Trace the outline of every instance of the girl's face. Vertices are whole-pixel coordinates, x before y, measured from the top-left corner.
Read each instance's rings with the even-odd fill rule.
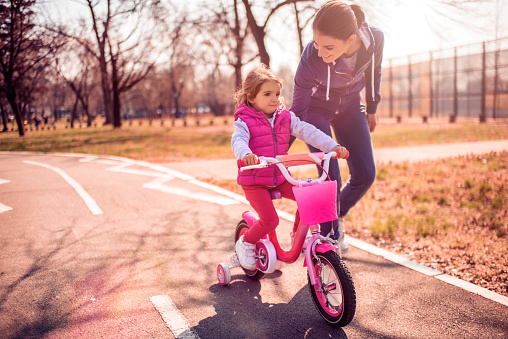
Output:
[[[318,51],[318,56],[322,58],[325,63],[330,63],[342,56],[344,54],[348,52],[349,48],[353,45],[356,40],[356,35],[352,35],[346,40],[337,39],[333,37],[322,34],[315,30],[313,32],[314,42],[314,46]]]
[[[248,100],[252,107],[258,111],[263,112],[264,114],[269,116],[273,114],[279,105],[280,103],[280,98],[281,86],[277,82],[273,81],[267,81],[261,85],[260,89],[256,96]]]

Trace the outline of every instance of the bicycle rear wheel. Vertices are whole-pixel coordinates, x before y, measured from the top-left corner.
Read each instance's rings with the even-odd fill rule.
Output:
[[[249,225],[246,221],[242,219],[238,224],[236,228],[235,237],[235,244],[241,236],[245,234],[249,229]],[[242,267],[243,270],[246,275],[250,278],[254,280],[258,280],[263,277],[265,273],[256,269],[254,270],[248,270]]]
[[[323,318],[330,324],[337,327],[343,327],[349,324],[352,320],[355,314],[356,306],[356,294],[352,278],[349,271],[340,257],[333,251],[329,251],[324,253],[317,253],[317,258],[313,258],[313,264],[316,271],[319,283],[315,285],[311,284],[310,278],[308,275],[308,283],[314,304]]]

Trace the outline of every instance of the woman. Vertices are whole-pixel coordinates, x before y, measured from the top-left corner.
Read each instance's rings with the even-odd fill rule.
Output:
[[[344,217],[369,189],[375,178],[376,170],[370,133],[374,131],[377,123],[376,112],[380,97],[381,66],[384,40],[383,33],[378,29],[367,24],[362,8],[356,4],[350,5],[337,1],[332,1],[319,8],[313,22],[313,41],[307,45],[302,55],[296,74],[292,106],[290,110],[302,120],[312,124],[330,136],[333,129],[337,142],[349,150],[350,155],[347,160],[351,176],[349,181],[342,188],[338,163],[335,159],[330,165],[329,175],[332,180],[337,180],[340,192],[338,202],[339,220],[321,224],[322,235],[330,233],[333,227],[332,237],[338,240],[342,252],[347,252],[349,248],[344,229]],[[362,103],[361,92],[365,88],[366,107]],[[314,152],[319,150],[307,144],[310,151]]]

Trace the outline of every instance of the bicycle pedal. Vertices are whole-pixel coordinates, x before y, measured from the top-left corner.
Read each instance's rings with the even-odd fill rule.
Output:
[[[239,267],[240,267],[240,263],[238,257],[236,253],[235,253],[231,255],[230,260],[230,268]]]

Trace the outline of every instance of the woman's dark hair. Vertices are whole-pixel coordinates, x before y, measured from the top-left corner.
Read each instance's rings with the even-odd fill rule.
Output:
[[[357,4],[352,4],[351,6],[339,1],[330,1],[321,7],[316,14],[312,26],[313,29],[324,35],[330,36],[341,40],[347,40],[351,35],[356,34],[365,21],[365,15],[361,6]]]

